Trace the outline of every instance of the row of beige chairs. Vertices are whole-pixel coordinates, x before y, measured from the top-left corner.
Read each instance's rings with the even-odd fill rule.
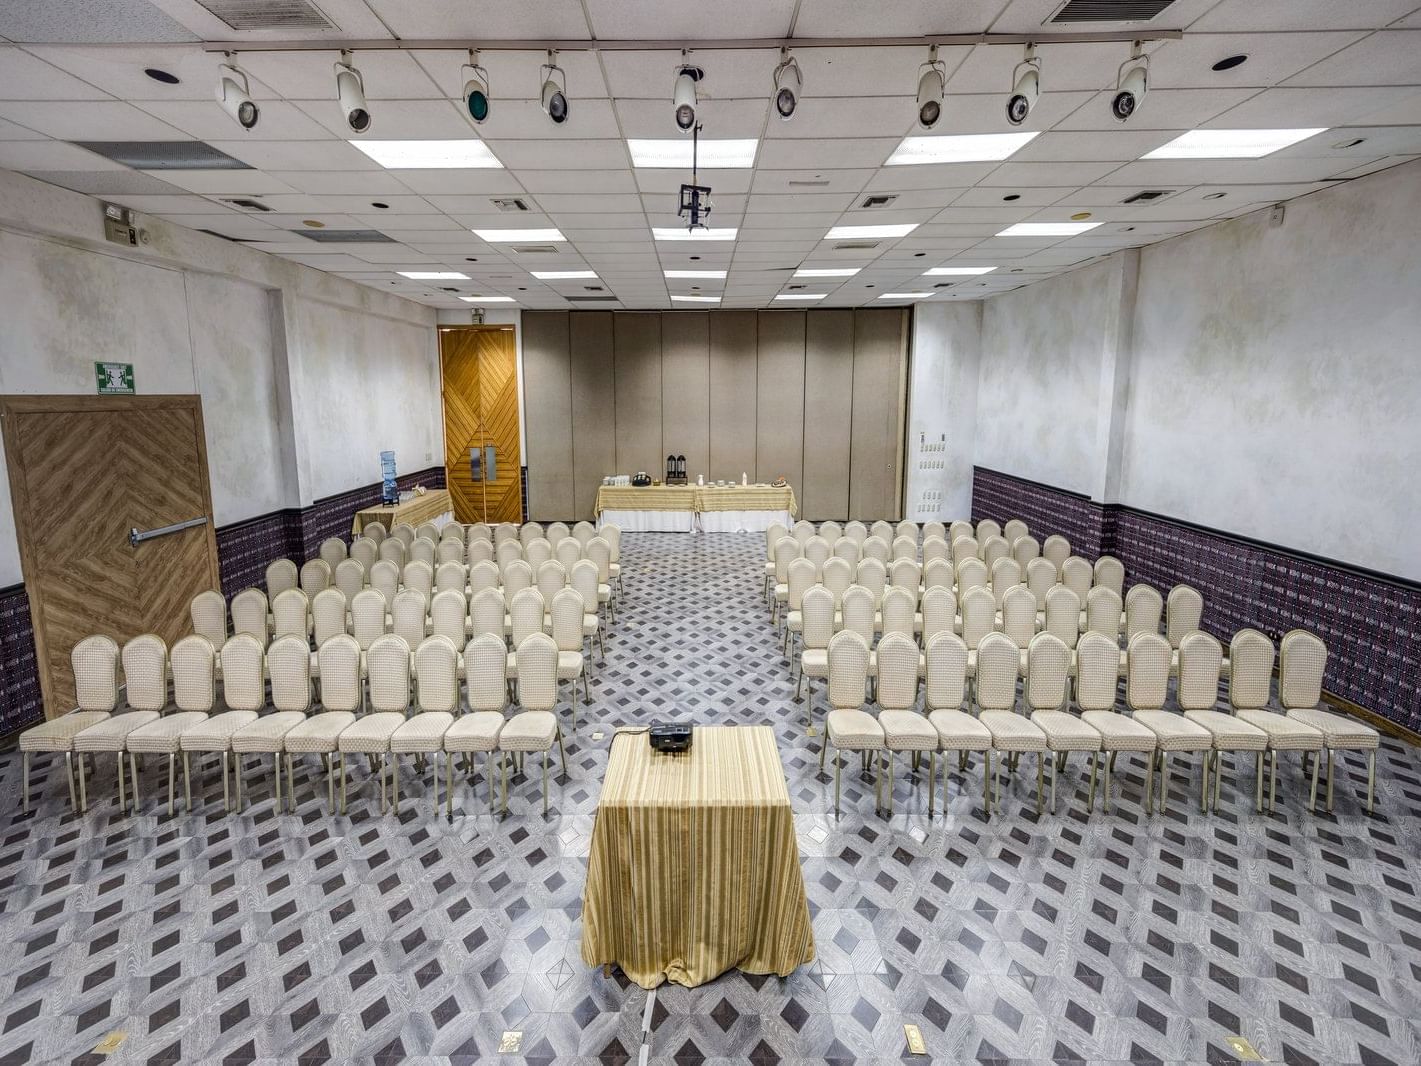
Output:
[[[1223,753],[1256,755],[1255,807],[1263,812],[1266,754],[1269,813],[1276,809],[1278,752],[1298,752],[1311,768],[1310,809],[1316,809],[1319,769],[1324,753],[1327,761],[1327,811],[1333,810],[1335,752],[1365,752],[1368,768],[1366,811],[1373,811],[1378,733],[1355,719],[1320,709],[1327,648],[1316,635],[1297,629],[1283,636],[1276,711],[1270,708],[1275,646],[1264,633],[1245,628],[1230,641],[1229,711],[1217,709],[1223,655],[1218,640],[1203,632],[1186,634],[1178,654],[1177,712],[1166,710],[1172,649],[1161,635],[1141,632],[1130,640],[1125,670],[1125,712],[1116,708],[1122,661],[1115,643],[1100,633],[1083,635],[1075,652],[1075,714],[1069,712],[1072,651],[1050,632],[1035,635],[1025,650],[1027,667],[1022,668],[1022,651],[1006,634],[988,633],[972,656],[964,640],[948,631],[933,636],[923,660],[916,645],[902,633],[885,636],[874,654],[860,633],[848,630],[835,634],[828,646],[829,702],[825,746],[835,747],[835,811],[840,807],[840,752],[856,752],[873,761],[876,803],[879,809],[878,758],[887,755],[890,815],[892,800],[892,757],[897,751],[929,756],[929,816],[936,788],[936,751],[957,751],[961,770],[970,751],[984,755],[984,807],[999,806],[1000,780],[992,765],[995,752],[1014,770],[1022,752],[1037,757],[1036,808],[1042,813],[1044,766],[1051,764],[1050,807],[1055,812],[1057,776],[1072,752],[1092,754],[1087,807],[1093,809],[1098,770],[1104,756],[1103,806],[1109,811],[1112,769],[1120,751],[1143,755],[1146,767],[1144,794],[1147,810],[1152,811],[1158,772],[1161,812],[1167,805],[1171,759],[1179,754],[1201,754],[1200,810],[1218,809]],[[863,709],[871,668],[877,673],[877,717]],[[969,674],[975,674],[975,707],[964,711]],[[1018,713],[1018,682],[1021,678],[1026,714]],[[922,711],[917,710],[919,676],[924,676]]]
[[[280,637],[265,652],[249,634],[234,634],[217,649],[199,634],[180,639],[169,652],[160,637],[149,633],[128,641],[122,649],[106,635],[82,639],[71,655],[79,709],[22,733],[24,808],[28,810],[31,754],[64,754],[71,802],[77,812],[87,811],[86,756],[116,755],[119,808],[128,812],[124,778],[131,779],[134,814],[138,813],[139,757],[168,755],[168,814],[175,814],[175,765],[181,755],[186,809],[192,811],[191,755],[219,754],[223,772],[224,809],[232,810],[228,764],[236,768],[235,806],[241,808],[244,755],[272,755],[275,809],[281,810],[281,769],[284,756],[290,808],[295,811],[295,758],[321,754],[333,812],[338,769],[341,813],[347,810],[346,754],[365,754],[379,772],[382,813],[386,805],[386,769],[396,812],[399,804],[399,754],[445,758],[447,808],[453,816],[453,757],[483,752],[493,804],[492,755],[498,754],[507,811],[507,754],[543,753],[543,802],[547,813],[547,757],[555,739],[562,750],[562,732],[555,713],[566,653],[551,636],[534,630],[510,652],[501,636],[480,634],[459,653],[449,637],[427,636],[414,649],[399,635],[380,636],[365,650],[345,634],[330,637],[312,657],[302,638]],[[126,711],[117,714],[120,659],[126,688]],[[505,719],[512,684],[520,712]],[[217,711],[217,663],[220,658],[223,711]],[[79,755],[76,793],[73,756]],[[321,683],[317,705],[313,676]],[[433,796],[437,807],[437,763]],[[264,683],[270,677],[269,707]]]

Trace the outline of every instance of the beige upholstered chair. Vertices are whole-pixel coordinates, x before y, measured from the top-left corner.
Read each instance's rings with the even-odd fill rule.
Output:
[[[535,586],[541,595],[546,609],[550,612],[553,597],[567,585],[567,572],[563,564],[555,560],[549,560],[541,565],[535,572]]]
[[[906,538],[912,540],[916,546],[919,533],[918,524],[911,520],[905,519],[899,521],[894,528],[894,539],[901,538]]]
[[[1082,557],[1072,555],[1063,561],[1060,567],[1061,583],[1076,593],[1083,603],[1085,602],[1093,583],[1093,569],[1090,563]]]
[[[856,584],[849,587],[843,595],[841,607],[841,630],[856,633],[871,648],[874,640],[876,629],[873,595],[870,590],[861,585]],[[870,650],[866,669],[868,677],[873,677],[876,671],[875,658]]]
[[[1072,651],[1076,648],[1080,635],[1080,600],[1074,592],[1062,585],[1054,585],[1046,592],[1043,631],[1051,634],[1061,641]]]
[[[896,536],[892,541],[890,547],[892,560],[898,560],[905,559],[916,560],[918,552],[916,538],[907,536]]]
[[[475,638],[481,635],[494,635],[502,643],[504,639],[507,606],[502,590],[496,587],[489,587],[477,591],[470,602],[470,621],[469,630],[471,637]]]
[[[400,568],[393,561],[381,559],[371,570],[369,588],[379,593],[383,598],[384,608],[386,615],[392,610],[395,595],[398,591],[400,583]]]
[[[915,558],[898,558],[893,561],[888,569],[889,581],[890,585],[912,591],[915,596],[921,585],[922,575],[922,569]]]
[[[269,599],[273,599],[281,592],[298,586],[298,572],[295,563],[288,559],[282,558],[273,561],[266,567],[265,576],[266,594]]]
[[[876,649],[878,671],[877,700],[879,707],[878,721],[883,731],[888,764],[887,799],[885,806],[891,817],[893,806],[894,752],[912,752],[914,771],[923,752],[929,755],[929,818],[933,814],[936,789],[936,755],[939,734],[930,721],[916,710],[920,652],[911,635],[899,631],[885,632]],[[903,590],[890,590],[890,596]],[[885,616],[889,606],[885,600]]]
[[[992,593],[986,588],[978,586],[969,588],[960,598],[961,603],[962,637],[968,649],[968,677],[975,677],[977,664],[977,650],[982,640],[995,629],[995,603]]]
[[[1163,608],[1163,601],[1159,593],[1149,585],[1141,583],[1131,587],[1125,598],[1125,624],[1127,641],[1139,632],[1156,633],[1160,630]]]
[[[841,523],[831,520],[820,522],[819,531],[819,535],[825,539],[832,548],[843,535]]]
[[[470,565],[468,573],[469,590],[471,595],[475,595],[480,591],[491,588],[499,588],[501,584],[501,574],[497,564],[488,559]]]
[[[957,583],[959,603],[967,590],[976,587],[986,588],[989,583],[989,572],[985,563],[973,557],[964,560],[956,566]]]
[[[1001,537],[1003,528],[993,519],[982,519],[977,524],[975,532],[976,539],[983,545],[990,537]]]
[[[452,642],[446,637],[435,635],[424,639],[413,653],[416,666],[416,712],[391,734],[389,743],[393,805],[394,812],[398,815],[400,793],[399,754],[415,754],[421,762],[426,755],[430,756],[432,776],[430,795],[434,813],[438,812],[438,756],[443,750],[444,736],[452,725],[459,706],[458,654]]]
[[[846,751],[860,752],[866,762],[872,760],[875,786],[875,809],[882,807],[879,780],[879,753],[884,750],[886,740],[883,726],[863,708],[870,663],[869,646],[860,633],[846,629],[831,637],[828,650],[829,677],[828,694],[830,709],[826,719],[825,741],[821,744],[820,767],[822,771],[826,746],[835,747],[835,815],[839,815],[841,792],[841,752]],[[846,595],[846,609],[850,595],[856,591],[852,587]]]
[[[569,585],[582,597],[584,606],[583,635],[590,642],[593,637],[597,638],[600,657],[605,659],[605,636],[596,607],[599,583],[597,579],[596,565],[589,560],[581,560],[571,569]]]
[[[223,753],[224,769],[224,807],[226,807],[226,753],[231,750],[231,741],[236,732],[255,722],[257,715],[266,705],[265,680],[265,660],[263,648],[251,634],[238,632],[228,639],[219,650],[223,685],[223,702],[229,712],[245,712],[235,718],[223,720],[224,729],[209,748],[196,747],[197,738],[186,742],[187,750],[215,750]],[[237,782],[237,805],[240,805],[240,773]]]
[[[1203,599],[1199,592],[1188,585],[1180,584],[1171,588],[1166,600],[1166,634],[1172,648],[1177,649],[1184,635],[1191,632],[1199,631],[1201,627],[1203,606]]]
[[[525,550],[534,539],[545,539],[543,526],[539,523],[530,521],[523,524],[519,529],[519,539]]]
[[[317,648],[331,637],[347,631],[347,601],[343,592],[338,588],[328,588],[316,594],[311,604],[312,631],[314,644]]]
[[[349,558],[361,564],[364,573],[368,574],[373,566],[379,559],[379,544],[367,535],[353,539],[349,551]]]
[[[619,526],[611,523],[606,523],[601,528],[599,535],[608,542],[610,549],[609,573],[611,580],[617,591],[619,600],[623,592],[622,573],[620,558],[620,543],[621,531]]]
[[[1002,536],[1014,547],[1019,539],[1029,534],[1029,528],[1025,522],[1019,519],[1010,519],[1002,526]]]
[[[426,539],[432,542],[439,540],[439,529],[437,525],[431,521],[427,521],[419,524],[415,529],[415,539]]]
[[[332,569],[324,559],[316,558],[307,561],[300,569],[299,576],[300,588],[308,597],[312,597],[318,592],[330,586],[332,579]]]
[[[913,593],[904,587],[892,586],[885,591],[881,613],[881,632],[886,636],[890,634],[902,635],[915,644],[915,601]],[[914,668],[916,680],[916,659]]]
[[[762,596],[768,601],[775,575],[775,546],[780,539],[789,535],[789,531],[780,523],[772,521],[766,529],[764,577],[762,592]]]
[[[546,528],[545,536],[551,543],[555,544],[571,535],[570,529],[566,523],[557,521],[549,524]]]
[[[1160,811],[1167,811],[1170,755],[1185,752],[1204,753],[1201,769],[1201,803],[1208,792],[1208,756],[1213,748],[1213,735],[1201,725],[1184,716],[1163,710],[1167,697],[1172,651],[1168,642],[1157,634],[1141,633],[1129,642],[1126,676],[1126,701],[1133,714],[1133,720],[1151,730],[1156,736],[1154,759],[1160,776]]]
[[[859,565],[856,572],[855,583],[868,590],[872,598],[875,611],[881,606],[882,598],[886,588],[886,567],[884,563],[877,559],[869,557],[863,560]]]
[[[357,594],[351,606],[351,634],[357,642],[362,651],[366,651],[375,640],[386,632],[387,607],[382,591],[372,588],[363,590]]]
[[[894,538],[894,530],[892,524],[884,520],[879,519],[871,523],[869,527],[869,535],[880,539],[889,546]]]
[[[137,710],[162,712],[168,705],[167,678],[167,646],[157,634],[148,633],[134,637],[123,645],[121,659],[124,673],[126,702],[131,709]]]
[[[958,537],[951,542],[951,557],[955,568],[959,568],[966,560],[979,558],[979,544],[975,537],[965,535]]]
[[[548,754],[555,740],[559,746],[561,771],[565,774],[567,767],[561,732],[556,715],[558,650],[555,640],[541,632],[533,632],[517,645],[517,689],[519,712],[505,721],[499,734],[500,760],[503,776],[503,810],[507,813],[507,754],[513,754],[520,762],[526,753],[542,752],[543,815],[548,813]]]
[[[809,558],[802,557],[791,560],[788,569],[787,594],[783,638],[781,642],[782,652],[786,657],[792,659],[794,652],[794,638],[802,629],[802,602],[805,592],[816,583],[817,577],[816,566]]]
[[[1101,633],[1118,643],[1120,638],[1122,611],[1122,604],[1119,596],[1111,588],[1104,586],[1094,586],[1085,597],[1085,631]]]
[[[1001,610],[1003,598],[1007,590],[1021,584],[1021,571],[1019,566],[1011,557],[1001,556],[989,564],[990,582],[997,610]]]
[[[427,600],[432,596],[433,588],[433,569],[428,563],[421,559],[417,559],[405,564],[402,575],[402,583],[403,587],[416,590],[423,594]]]
[[[1039,603],[1044,604],[1050,591],[1057,585],[1057,569],[1051,562],[1038,556],[1029,560],[1024,566],[1025,582]]]
[[[275,639],[284,636],[297,636],[305,640],[310,631],[310,607],[307,594],[297,587],[280,592],[272,601],[272,634]]]
[[[563,565],[565,570],[569,570],[578,561],[584,557],[584,547],[576,538],[569,536],[561,539],[554,544],[554,558]]]
[[[921,598],[922,632],[922,644],[925,649],[934,637],[940,633],[955,633],[956,604],[949,588],[936,584],[931,584],[924,591]]]
[[[363,523],[360,531],[361,535],[370,539],[377,545],[387,538],[388,534],[388,530],[384,524],[378,521],[372,521]]]
[[[584,703],[591,704],[585,658],[583,654],[583,631],[582,624],[585,610],[583,598],[579,592],[568,586],[557,591],[552,598],[550,610],[551,622],[550,631],[558,649],[557,668],[558,681],[572,681],[572,695],[569,701],[572,718],[571,729],[576,730],[577,681],[582,681]]]
[[[929,534],[925,536],[922,543],[921,556],[924,568],[935,560],[945,560],[951,563],[951,549],[943,537]]]
[[[835,601],[833,593],[823,585],[815,585],[805,592],[801,608],[802,622],[802,649],[799,661],[799,675],[796,681],[796,700],[799,696],[801,683],[807,683],[807,719],[813,725],[813,678],[828,678],[828,645],[834,631]]]
[[[365,654],[370,712],[360,717],[339,735],[338,742],[342,814],[346,813],[348,784],[345,762],[346,754],[360,753],[370,757],[379,776],[381,814],[386,808],[386,768],[391,736],[404,722],[410,699],[410,650],[403,638],[389,634],[377,637]]]
[[[856,567],[861,559],[862,551],[859,543],[846,535],[839,538],[833,545],[833,554],[835,558],[846,561],[852,567]]]
[[[455,537],[441,537],[436,546],[435,553],[436,575],[439,568],[452,563],[460,566],[461,572],[465,554],[465,546],[462,540]]]
[[[407,551],[418,535],[417,530],[408,523],[400,522],[395,524],[391,527],[390,534],[391,538],[400,540]]]
[[[883,538],[872,535],[866,539],[861,547],[861,557],[862,561],[874,560],[882,564],[885,568],[891,559],[891,546],[889,541]]]
[[[365,587],[366,579],[366,570],[362,563],[352,558],[343,561],[336,566],[334,574],[334,587],[343,593],[347,606],[352,602],[355,596]]]
[[[1109,812],[1111,781],[1116,756],[1122,751],[1141,753],[1146,759],[1145,797],[1148,810],[1153,811],[1153,774],[1156,733],[1115,709],[1119,677],[1119,648],[1116,642],[1099,633],[1084,633],[1076,646],[1076,664],[1077,674],[1076,699],[1081,712],[1081,719],[1101,735],[1101,750],[1107,757],[1103,783],[1103,801],[1105,812]],[[1093,808],[1093,790],[1087,808]]]
[[[598,572],[598,585],[597,602],[606,612],[609,622],[615,621],[615,609],[613,603],[613,594],[611,566],[612,551],[610,543],[605,538],[595,537],[586,542],[584,557],[596,565]],[[594,611],[598,608],[593,606]]]
[[[337,750],[340,735],[357,720],[355,713],[362,706],[361,647],[352,636],[341,634],[320,645],[316,655],[320,679],[321,713],[306,716],[283,736],[290,807],[295,808],[294,758],[306,754],[321,754],[327,785],[329,811],[335,813],[335,777],[332,757]]]
[[[922,530],[922,534],[924,545],[929,538],[939,538],[946,542],[947,528],[943,522],[934,520],[923,523]]]
[[[841,603],[843,592],[853,583],[857,566],[846,559],[837,556],[825,562],[821,582],[833,597],[836,611]],[[851,545],[852,541],[841,541]]]
[[[501,584],[506,598],[509,599],[518,592],[534,586],[534,574],[531,567],[523,560],[519,559],[511,562],[501,569]]]
[[[467,639],[467,619],[468,615],[465,597],[461,590],[449,589],[436,593],[430,608],[429,634],[446,637],[454,647],[457,655],[461,656]],[[456,661],[457,676],[463,677],[462,659]]]
[[[1020,649],[1005,634],[990,632],[982,637],[976,651],[975,676],[976,701],[980,709],[977,720],[991,732],[993,750],[1003,754],[1010,771],[1014,771],[1019,755],[1025,751],[1037,755],[1037,814],[1042,813],[1044,798],[1044,763],[1048,744],[1044,732],[1027,718],[1016,712],[1016,689],[1020,668]],[[987,812],[999,804],[999,784],[996,774],[989,773],[992,784],[987,804]]]
[[[496,545],[494,558],[501,570],[510,563],[524,558],[523,549],[520,542],[515,540],[505,540]]]
[[[326,562],[329,569],[333,575],[337,566],[348,557],[348,549],[345,541],[338,537],[329,537],[322,541],[319,547],[319,558]]]
[[[771,600],[771,621],[778,622],[779,605],[786,602],[788,597],[788,566],[792,559],[801,557],[803,551],[800,544],[794,537],[783,537],[774,545],[774,569]]]
[[[1020,669],[1024,675],[1027,668],[1027,649],[1036,633],[1038,612],[1036,599],[1024,585],[1016,584],[1007,588],[1002,600],[1001,630],[1018,648],[1021,654]]]
[[[1041,550],[1039,540],[1029,535],[1023,535],[1012,542],[1012,557],[1025,572],[1032,561],[1040,558]],[[1054,566],[1052,566],[1052,580],[1054,584]]]
[[[378,551],[379,561],[386,561],[391,563],[398,569],[402,569],[407,560],[408,550],[402,538],[392,535],[380,543]]]
[[[851,520],[844,525],[843,536],[853,541],[861,548],[868,535],[868,527],[863,523],[856,520]]]
[[[466,541],[466,534],[465,527],[460,523],[452,521],[444,525],[439,532],[439,539],[441,543],[445,541],[453,541],[458,543],[462,549]]]
[[[114,753],[117,757],[120,809],[127,813],[124,784],[124,758],[128,737],[137,729],[157,720],[167,702],[166,681],[166,648],[160,638],[152,634],[144,634],[125,643],[122,654],[128,710],[124,713],[104,717],[74,736],[73,752],[80,755],[79,786],[79,805],[81,810],[87,809],[84,754]],[[76,692],[80,709],[106,700],[112,674],[111,641],[106,637],[91,637],[79,642],[71,658],[75,670]],[[137,795],[136,759],[130,759],[128,769],[133,772],[135,810]]]
[[[1227,752],[1250,752],[1254,754],[1257,768],[1257,811],[1261,813],[1264,750],[1267,746],[1267,733],[1234,715],[1217,709],[1223,650],[1218,641],[1209,634],[1200,631],[1184,635],[1179,648],[1177,702],[1185,717],[1206,729],[1211,735],[1211,759],[1214,772],[1212,807],[1217,811],[1222,774],[1222,753]],[[1205,805],[1208,804],[1208,763],[1205,764]]]
[[[249,588],[238,592],[231,602],[232,633],[247,633],[257,640],[260,646],[264,648],[268,639],[268,618],[267,598],[259,589]]]
[[[528,542],[524,546],[524,557],[536,574],[538,568],[544,563],[553,559],[553,545],[544,538],[539,537]]]
[[[1059,534],[1052,534],[1045,539],[1042,544],[1042,557],[1053,563],[1059,573],[1067,558],[1071,556],[1071,546],[1067,538]]]
[[[185,801],[185,810],[193,811],[191,785],[191,755],[219,754],[223,773],[224,811],[231,810],[229,770],[232,734],[256,720],[256,710],[228,710],[212,715],[216,700],[215,686],[216,652],[213,646],[203,638],[194,636],[181,640],[174,645],[170,654],[175,704],[181,711],[203,712],[200,717],[183,726],[176,739],[177,750],[182,754]]]
[[[512,646],[516,650],[531,634],[542,633],[547,606],[540,592],[536,589],[524,589],[513,595],[509,602],[509,616]],[[511,680],[517,677],[517,651],[509,651],[506,664],[506,677]]]
[[[581,545],[585,547],[597,534],[597,531],[593,524],[585,520],[582,520],[575,523],[572,529],[572,536]]]
[[[485,753],[485,775],[488,782],[490,810],[494,803],[493,754],[497,749],[507,701],[506,664],[506,646],[502,637],[486,633],[477,636],[465,646],[464,657],[469,712],[456,718],[444,736],[447,815],[453,817],[453,755],[463,755],[472,773],[472,756],[480,752]]]
[[[467,572],[461,559],[442,561],[437,567],[435,573],[434,589],[436,593],[446,591],[456,591],[462,593],[466,587],[467,579]],[[455,541],[441,541],[441,546],[445,544],[451,544],[462,549]]]
[[[1101,746],[1100,734],[1084,721],[1062,709],[1068,702],[1070,668],[1072,664],[1072,650],[1060,639],[1047,631],[1033,636],[1027,649],[1025,697],[1030,719],[1044,733],[1047,750],[1051,753],[1050,810],[1054,813],[1056,808],[1057,777],[1072,752],[1092,753],[1090,794],[1094,793]]]
[[[207,590],[197,594],[190,603],[190,614],[193,632],[204,637],[215,647],[220,647],[227,637],[227,604],[221,593],[211,590]]]
[[[271,699],[273,713],[262,715],[231,734],[231,746],[236,768],[235,804],[239,811],[242,805],[243,755],[271,755],[273,763],[273,810],[278,813],[282,810],[281,773],[285,736],[290,730],[304,721],[312,703],[311,668],[309,650],[305,638],[288,635],[275,639],[267,653],[267,668],[271,678]]]
[[[924,708],[938,736],[939,747],[944,751],[957,751],[959,755],[959,770],[965,770],[968,752],[984,752],[984,796],[990,786],[991,768],[991,734],[989,729],[974,717],[961,709],[966,695],[966,677],[968,650],[964,642],[949,629],[934,634],[926,643],[924,676]],[[944,806],[947,810],[947,779],[949,774],[944,773]]]
[[[971,538],[975,541],[975,528],[969,521],[957,520],[949,523],[948,532],[946,539],[950,545],[955,544],[958,538],[965,536]]]
[[[402,638],[410,648],[417,648],[426,636],[427,628],[428,601],[424,593],[415,588],[404,588],[396,595],[391,614],[391,627],[390,632]]]
[[[1108,555],[1103,555],[1096,559],[1093,569],[1094,586],[1110,588],[1119,599],[1125,594],[1123,588],[1125,573],[1123,563],[1116,557]]]
[[[1280,649],[1279,700],[1288,718],[1318,730],[1322,735],[1327,764],[1327,811],[1332,812],[1334,797],[1334,753],[1338,751],[1358,751],[1367,753],[1368,777],[1366,810],[1369,815],[1373,812],[1375,787],[1375,762],[1380,740],[1377,730],[1351,717],[1320,709],[1327,653],[1326,646],[1316,635],[1296,628],[1283,636]],[[1276,753],[1273,774],[1276,789]],[[1311,806],[1315,807],[1315,794]]]
[[[925,590],[934,587],[942,588],[950,591],[954,588],[955,580],[951,562],[949,558],[936,558],[924,564],[922,575],[922,583]]]
[[[817,574],[824,564],[832,555],[832,545],[824,538],[815,534],[804,543],[803,557],[811,562],[814,566]]]
[[[979,542],[981,557],[990,571],[996,562],[1003,559],[1010,559],[1010,546],[1005,539],[998,534]]]
[[[117,706],[118,694],[117,670],[120,656],[119,646],[109,636],[96,635],[82,638],[71,651],[71,662],[75,684],[77,709],[44,722],[23,732],[19,740],[19,748],[22,753],[22,809],[28,812],[31,755],[36,752],[63,753],[71,806],[76,811],[82,811],[86,806],[76,797],[72,755],[76,737],[84,731],[107,721]],[[83,761],[80,757],[80,773],[82,781]]]
[[[495,562],[494,549],[491,541],[485,538],[477,537],[471,535],[466,547],[466,561],[471,569],[480,562]]]

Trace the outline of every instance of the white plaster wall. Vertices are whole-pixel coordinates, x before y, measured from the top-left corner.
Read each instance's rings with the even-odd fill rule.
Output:
[[[1266,210],[1143,250],[1134,320],[1134,356],[1123,446],[1121,498],[1129,505],[1414,579],[1421,574],[1421,282],[1421,163],[1412,163],[1291,202],[1282,227],[1270,227]]]
[[[983,305],[980,301],[921,304],[914,309],[910,358],[904,516],[919,523],[935,519],[947,522],[970,516]]]

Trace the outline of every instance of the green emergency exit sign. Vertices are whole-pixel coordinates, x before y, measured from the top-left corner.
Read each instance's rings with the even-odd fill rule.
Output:
[[[111,394],[134,394],[134,373],[132,364],[111,362],[95,362],[97,385],[97,392],[102,395]]]

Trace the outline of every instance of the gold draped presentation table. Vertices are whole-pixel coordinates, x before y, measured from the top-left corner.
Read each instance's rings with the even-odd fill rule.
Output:
[[[367,523],[378,521],[385,525],[388,533],[396,523],[403,522],[417,527],[420,523],[434,519],[453,510],[452,499],[447,489],[432,489],[396,505],[379,504],[355,512],[352,524],[352,533],[359,536]]]
[[[583,909],[582,959],[592,966],[616,964],[635,982],[648,990],[667,980],[693,988],[731,969],[784,976],[816,956],[788,791],[771,727],[697,727],[688,753],[654,753],[645,733],[615,735],[592,836]]]
[[[600,486],[596,499],[595,514],[601,524],[614,523],[624,531],[721,532],[764,532],[774,521],[789,527],[798,512],[794,491],[790,486],[744,485],[735,484],[724,486]]]

